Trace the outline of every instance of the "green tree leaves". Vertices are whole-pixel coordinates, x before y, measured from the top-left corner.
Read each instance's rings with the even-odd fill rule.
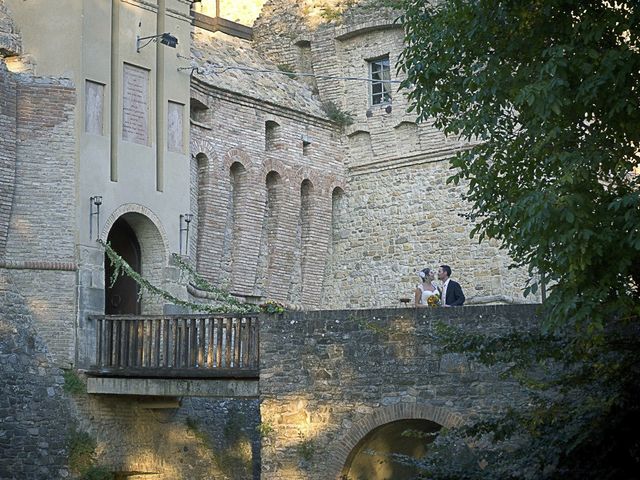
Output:
[[[633,478],[640,469],[640,446],[627,426],[640,421],[638,406],[640,375],[638,330],[623,330],[637,324],[640,308],[640,179],[633,172],[640,163],[640,5],[637,1],[567,0],[449,0],[441,2],[405,0],[401,20],[405,27],[405,47],[397,68],[407,77],[402,85],[419,120],[432,119],[445,133],[470,141],[469,148],[452,159],[452,182],[468,185],[469,217],[477,223],[472,233],[479,239],[497,238],[517,266],[528,267],[531,277],[525,292],[537,289],[536,274],[542,274],[549,292],[537,343],[521,333],[499,339],[466,338],[461,346],[451,334],[448,342],[483,363],[512,365],[506,370],[530,391],[531,401],[476,424],[473,428],[439,441],[445,448],[472,435],[482,447],[476,453],[488,466],[484,469],[462,469],[444,461],[446,448],[441,449],[423,465],[433,478]],[[536,385],[530,377],[542,363],[556,366],[547,372],[550,380]],[[493,441],[484,441],[491,432]]]
[[[572,321],[579,330],[591,321],[602,322],[616,303],[627,304],[623,297],[638,297],[638,277],[634,278],[632,265],[640,263],[637,247],[640,228],[638,177],[630,174],[640,161],[640,52],[636,44],[639,33],[640,13],[635,2],[566,1],[554,0],[526,2],[489,0],[454,0],[443,2],[406,1],[403,18],[406,46],[398,67],[407,77],[403,85],[421,121],[431,117],[446,133],[478,142],[452,160],[454,182],[465,181],[469,186],[467,197],[478,225],[475,231],[479,238],[490,237],[500,240],[517,265],[530,267],[532,272],[544,272],[551,284],[549,322],[559,326]],[[606,310],[590,304],[588,316],[581,314],[583,303],[604,289],[611,293]],[[567,315],[557,316],[571,306]]]

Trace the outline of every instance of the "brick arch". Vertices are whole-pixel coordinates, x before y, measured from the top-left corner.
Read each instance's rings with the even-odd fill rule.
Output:
[[[120,206],[112,212],[105,222],[99,236],[101,240],[106,242],[108,235],[116,220],[127,213],[138,213],[148,218],[158,230],[165,252],[169,252],[169,243],[167,234],[159,217],[151,210],[143,205],[130,203]]]
[[[168,262],[169,245],[166,233],[159,218],[148,208],[138,204],[126,204],[119,207],[110,215],[100,235],[101,239],[105,242],[117,219],[123,218],[131,228],[141,248],[140,265],[142,276],[155,285],[163,289],[165,280],[164,270]],[[141,300],[142,314],[162,314],[164,299],[144,293]]]
[[[292,180],[291,169],[287,166],[281,161],[277,159],[273,158],[269,158],[264,161],[262,166],[261,173],[262,182],[269,173],[273,171],[279,174],[282,179],[283,183],[289,184]]]
[[[346,184],[346,179],[336,176],[331,176],[326,179],[324,186],[329,193],[329,194],[333,194],[333,191],[338,187],[342,189],[345,193],[347,191]]]
[[[223,166],[227,174],[230,170],[231,166],[235,163],[239,163],[248,171],[250,171],[254,165],[248,153],[243,150],[239,148],[233,148],[226,153],[223,158]]]
[[[205,139],[200,139],[192,138],[190,144],[190,151],[193,158],[200,154],[204,154],[211,161],[217,157],[213,143],[209,140]]]
[[[294,184],[299,185],[305,180],[309,180],[311,182],[315,189],[319,189],[323,183],[323,179],[316,169],[312,169],[306,166],[302,166],[292,172],[290,176],[291,180]]]
[[[354,424],[335,443],[329,452],[326,464],[329,478],[339,480],[348,457],[359,441],[376,428],[391,422],[409,419],[422,419],[431,421],[439,424],[446,428],[456,427],[462,425],[464,421],[462,415],[448,410],[444,408],[426,404],[398,404],[390,406],[380,407]]]

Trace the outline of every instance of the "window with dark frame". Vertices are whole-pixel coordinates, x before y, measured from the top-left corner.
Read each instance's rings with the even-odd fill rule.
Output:
[[[376,105],[390,103],[391,101],[391,81],[389,59],[388,55],[383,57],[369,61],[371,82],[371,104]]]

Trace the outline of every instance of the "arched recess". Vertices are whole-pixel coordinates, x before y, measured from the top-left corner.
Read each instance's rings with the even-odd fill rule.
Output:
[[[428,449],[428,444],[432,442],[442,426],[432,421],[424,419],[403,419],[387,423],[375,428],[362,438],[349,454],[342,471],[342,477],[352,479],[366,478],[368,480],[402,480],[410,478],[416,478],[419,472],[416,468],[406,464],[393,461],[392,455],[401,455],[417,459],[424,457]],[[402,434],[408,430],[419,433],[419,436],[407,436]]]
[[[281,136],[281,129],[280,125],[276,122],[268,119],[265,123],[265,151],[274,150],[281,146],[282,141]]]
[[[207,156],[203,153],[198,153],[195,158],[196,163],[195,196],[195,201],[192,202],[195,209],[194,215],[195,219],[196,234],[196,262],[197,270],[208,279],[212,281],[211,274],[206,267],[205,255],[207,242],[207,221],[213,214],[213,200],[212,196],[213,192],[212,185],[210,162]]]
[[[266,198],[261,238],[261,253],[259,257],[260,286],[261,293],[263,297],[269,295],[270,280],[273,275],[274,266],[276,259],[275,251],[278,234],[279,219],[281,218],[281,209],[284,201],[283,196],[283,184],[281,175],[276,171],[271,171],[266,174],[265,185],[267,194]]]
[[[300,227],[300,253],[301,287],[301,291],[305,291],[305,282],[308,278],[309,270],[310,250],[312,239],[313,209],[314,195],[314,187],[312,183],[309,179],[305,179],[301,184],[300,195],[300,217],[299,221]]]
[[[149,217],[139,212],[130,211],[117,217],[109,222],[106,238],[114,250],[142,276],[153,284],[162,288],[164,284],[164,268],[167,264],[167,248],[162,233]],[[145,295],[138,299],[138,287],[134,280],[127,277],[122,277],[111,287],[111,277],[112,267],[105,253],[105,313],[110,314],[161,314],[163,309],[163,300]]]
[[[346,199],[344,191],[341,187],[335,187],[332,192],[331,238],[330,247],[330,253],[332,254],[336,245],[340,240],[344,221],[344,214]]]
[[[373,153],[371,135],[368,131],[361,130],[357,130],[348,135],[349,143],[348,142],[349,150],[349,160],[350,166],[352,166],[369,163],[373,160]]]
[[[395,126],[396,140],[396,144],[402,149],[407,152],[411,152],[419,149],[419,143],[418,128],[416,122],[402,121]]]
[[[390,406],[376,408],[374,412],[366,416],[357,422],[336,441],[332,445],[327,457],[327,478],[342,480],[345,468],[349,466],[349,461],[353,458],[353,454],[359,451],[358,447],[362,446],[368,435],[375,432],[379,427],[389,424],[411,420],[425,420],[445,428],[457,427],[463,424],[463,417],[459,414],[448,410],[444,408],[426,404],[398,404]],[[385,433],[383,429],[377,432]]]
[[[241,212],[243,211],[245,198],[248,194],[248,173],[244,165],[237,161],[231,164],[229,172],[231,191],[229,202],[228,213],[225,232],[225,245],[223,251],[223,258],[228,259],[228,263],[230,267],[232,282],[241,274],[237,272],[242,259],[243,253],[241,248],[242,224]]]
[[[304,298],[305,282],[308,278],[308,270],[311,251],[311,230],[313,211],[313,195],[314,187],[312,182],[306,177],[300,184],[300,203],[298,209],[298,215],[297,226],[295,234],[295,242],[293,246],[293,267],[289,287],[288,301],[294,304],[301,304]]]

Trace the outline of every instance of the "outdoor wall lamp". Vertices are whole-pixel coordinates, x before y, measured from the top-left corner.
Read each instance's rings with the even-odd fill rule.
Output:
[[[160,43],[168,46],[175,49],[178,43],[178,39],[174,36],[169,33],[163,33],[161,34],[142,37],[136,36],[136,51],[139,53],[141,49],[160,38]],[[141,45],[141,41],[147,40],[147,42]]]
[[[189,227],[190,223],[193,219],[193,214],[189,213],[180,214],[179,231],[179,246],[180,256],[183,252],[182,244],[183,246],[182,239],[183,232],[185,232],[185,255],[188,254],[189,246],[188,242],[189,236]],[[183,228],[183,222],[185,226]]]
[[[100,206],[102,203],[102,196],[96,195],[90,197],[90,208],[89,223],[90,229],[89,234],[91,241],[93,237],[92,233],[93,227],[93,216],[96,215],[96,228],[99,232],[100,221],[99,223]]]

